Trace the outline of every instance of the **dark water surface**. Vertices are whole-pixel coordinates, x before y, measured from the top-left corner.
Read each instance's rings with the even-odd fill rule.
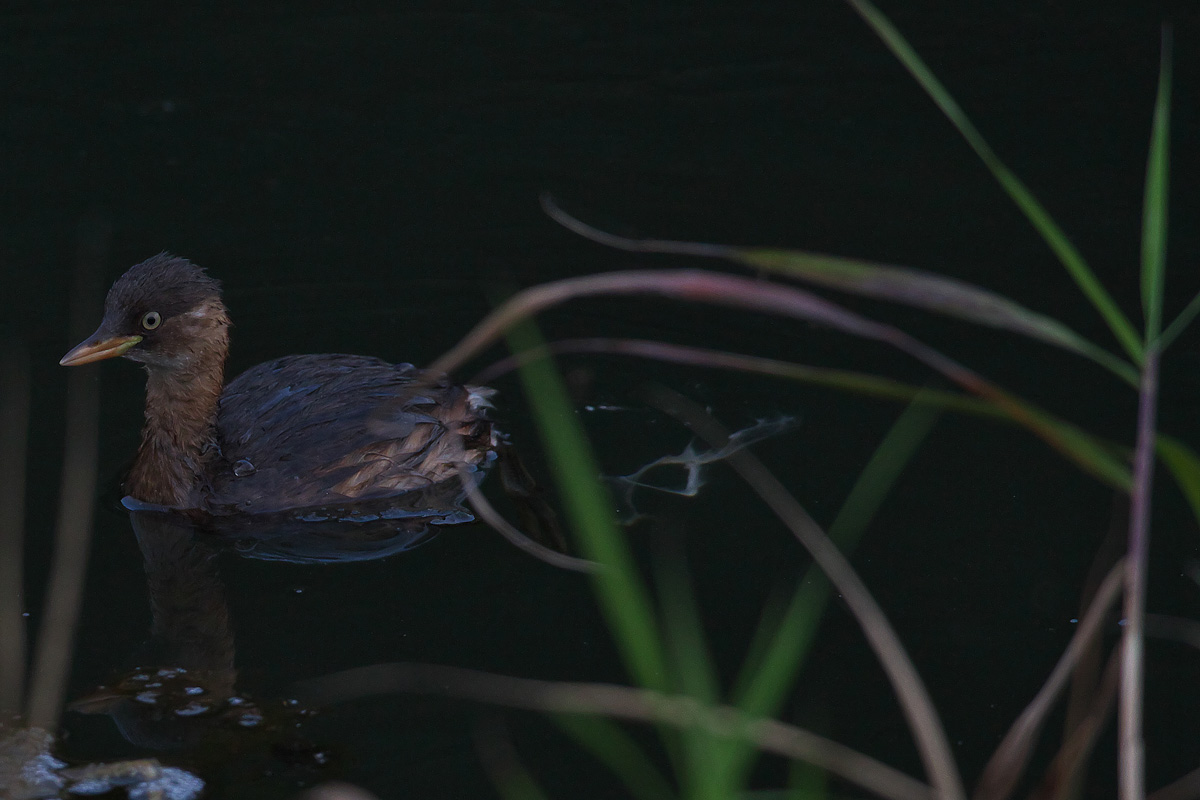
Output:
[[[541,215],[536,197],[549,189],[574,213],[618,233],[807,248],[928,268],[1001,291],[1116,351],[1104,325],[964,143],[854,14],[834,0],[810,3],[524,4],[266,5],[249,12],[171,11],[119,4],[10,7],[0,18],[0,172],[7,208],[0,221],[5,333],[27,343],[34,369],[27,609],[39,621],[60,466],[70,279],[85,218],[110,225],[104,280],[164,248],[193,259],[223,281],[235,325],[230,374],[285,353],[351,352],[425,364],[458,340],[506,288],[629,266],[696,266],[687,259],[623,255],[580,240]],[[1027,434],[970,419],[945,417],[883,508],[854,559],[929,683],[969,783],[1067,644],[1087,569],[1109,523],[1111,494]],[[533,561],[481,525],[462,526],[387,560],[320,565],[254,560],[229,551],[203,561],[208,588],[227,605],[237,690],[264,706],[283,702],[294,682],[377,662],[428,661],[547,679],[626,681],[585,579]],[[1129,314],[1136,314],[1141,192],[1163,10],[1152,4],[1121,12],[1026,2],[883,4],[1004,159],[1055,215]],[[329,764],[282,755],[265,734],[163,751],[154,736],[124,735],[111,716],[67,714],[63,755],[80,760],[152,755],[200,771],[218,797],[288,797],[300,787],[340,776],[386,797],[468,797],[492,793],[476,752],[476,733],[502,715],[524,762],[555,797],[618,796],[606,772],[540,717],[438,698],[394,696],[341,704],[301,724]],[[820,522],[827,524],[899,409],[894,405],[764,378],[586,356],[562,359],[605,470],[620,474],[686,445],[688,434],[638,399],[643,382],[656,379],[707,404],[731,427],[791,414],[802,424],[756,449]],[[727,678],[735,673],[766,597],[797,580],[808,558],[730,472],[717,467],[699,498],[645,498],[653,517],[630,532],[647,564],[683,542],[716,659]],[[130,363],[84,367],[102,383],[101,499],[70,693],[75,699],[146,659],[151,616],[145,568],[128,514],[113,503],[120,469],[137,444],[144,378]],[[629,299],[581,302],[543,316],[549,336],[626,335],[677,341],[926,381],[926,370],[893,352],[804,325],[696,306]],[[909,311],[848,299],[848,305],[896,323],[1014,390],[1106,437],[1132,441],[1134,395],[1103,371],[1044,347]],[[849,615],[835,602],[785,715],[918,775],[921,767],[887,685]],[[1193,20],[1178,17],[1168,320],[1199,290],[1200,41]],[[1148,653],[1148,769],[1154,787],[1200,764],[1196,652],[1154,640]],[[1197,526],[1165,479],[1153,547],[1151,611],[1200,619],[1200,588],[1184,575],[1197,555]],[[1200,336],[1190,333],[1170,350],[1164,369],[1163,429],[1195,444]],[[498,417],[537,473],[547,475],[516,381],[499,380]],[[1093,796],[1112,795],[1114,741],[1110,732],[1097,754]],[[755,783],[782,786],[784,767],[766,759]]]

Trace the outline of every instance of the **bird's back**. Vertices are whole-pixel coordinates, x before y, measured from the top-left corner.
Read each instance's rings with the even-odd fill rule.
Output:
[[[443,376],[431,377],[409,364],[394,364],[372,357],[324,354],[288,356],[255,366],[228,384],[221,396],[217,422],[221,466],[213,476],[209,504],[213,513],[267,513],[388,498],[456,479],[459,466],[474,469],[491,461],[496,436],[485,413],[491,390],[453,385]]]

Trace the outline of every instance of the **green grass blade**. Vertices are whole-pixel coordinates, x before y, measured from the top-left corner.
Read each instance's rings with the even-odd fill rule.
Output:
[[[1174,340],[1194,319],[1200,311],[1200,293],[1197,293],[1188,304],[1163,332],[1160,337],[1160,349],[1165,350]]]
[[[720,701],[718,678],[706,641],[693,590],[682,563],[684,557],[679,552],[672,561],[661,565],[657,571],[663,628],[666,637],[672,683],[679,694],[695,698],[702,704],[713,706]],[[687,760],[680,774],[685,796],[692,800],[723,800],[729,795],[724,791],[725,779],[721,768],[729,763],[732,753],[745,747],[744,743],[732,738],[718,735],[701,727],[682,730],[682,750]]]
[[[1142,364],[1144,348],[1135,329],[1097,278],[1079,252],[1032,193],[1000,160],[957,103],[903,36],[869,0],[847,0],[917,81],[974,150],[1006,192],[1047,243],[1085,295],[1102,316],[1129,357],[1138,365]]]
[[[1200,456],[1183,442],[1160,433],[1156,440],[1156,451],[1158,456],[1168,468],[1192,510],[1196,520],[1200,523]]]
[[[1160,75],[1154,111],[1146,173],[1144,197],[1141,269],[1142,297],[1145,318],[1147,342],[1155,340],[1160,334],[1167,241],[1169,169],[1169,142],[1171,87],[1171,39],[1169,30],[1164,30],[1160,60]]]
[[[770,716],[776,713],[806,655],[828,597],[828,582],[819,570],[813,569],[806,575],[772,641],[772,645],[759,663],[748,663],[734,697],[738,706],[752,716]],[[897,478],[925,437],[938,415],[934,408],[914,403],[901,416],[864,469],[830,530],[830,535],[843,551],[851,551]]]
[[[823,611],[824,595],[828,588],[824,575],[809,569],[801,579],[798,586],[788,599],[774,598],[767,606],[761,615],[743,664],[731,691],[732,702],[739,707],[765,708],[764,715],[772,715],[776,708],[755,684],[771,687],[786,683],[786,678],[772,679],[771,674],[793,667],[799,669],[814,637]],[[797,653],[794,659],[783,658],[781,653]]]
[[[552,717],[560,727],[621,779],[631,795],[639,800],[674,800],[676,795],[672,787],[638,744],[614,722],[605,717],[559,714]]]
[[[729,257],[749,266],[805,280],[836,289],[912,306],[1023,335],[1081,355],[1108,369],[1134,388],[1138,387],[1138,372],[1133,366],[1084,338],[1057,320],[1029,309],[997,293],[960,281],[920,270],[854,259],[790,250],[755,248],[728,248]]]
[[[803,762],[792,761],[789,777],[789,791],[786,800],[819,800],[830,797],[827,773],[819,768]]]
[[[507,753],[502,756],[495,755],[491,756],[491,763],[486,765],[492,783],[501,800],[548,800],[548,796],[544,792],[531,772],[515,757],[515,753]]]
[[[666,688],[666,660],[651,605],[633,559],[615,519],[615,507],[601,481],[591,446],[569,401],[562,379],[550,359],[536,359],[522,365],[519,370],[521,383],[542,437],[570,525],[585,556],[602,566],[592,577],[599,602],[630,674],[641,686],[661,690]],[[532,322],[522,321],[509,330],[506,337],[514,353],[544,344]]]
[[[541,789],[531,774],[523,768],[515,768],[505,773],[503,777],[495,781],[494,785],[500,797],[504,800],[548,800],[547,796]]]
[[[777,713],[801,668],[815,638],[828,598],[829,582],[818,568],[809,568],[782,616],[773,627],[768,619],[761,623],[755,637],[767,645],[758,652],[752,649],[734,687],[733,702],[741,709],[761,709],[755,715],[769,717]],[[731,790],[745,781],[757,755],[755,749],[743,742],[731,749],[721,770]]]
[[[657,571],[663,624],[672,676],[672,685],[676,693],[690,695],[710,705],[720,701],[718,683],[690,583],[681,564],[662,564]]]
[[[819,568],[813,567],[807,571],[774,634],[765,637],[770,643],[759,660],[747,660],[735,687],[733,702],[750,717],[770,717],[777,714],[807,655],[829,596],[829,581]],[[900,415],[860,474],[829,530],[829,536],[845,554],[852,551],[903,471],[924,441],[940,414],[938,409],[914,401]],[[743,745],[735,751],[729,768],[733,784],[744,779],[755,753]]]

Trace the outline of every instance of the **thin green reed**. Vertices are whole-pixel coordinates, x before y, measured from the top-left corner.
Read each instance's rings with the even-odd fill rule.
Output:
[[[960,133],[1056,255],[1088,299],[1099,312],[1131,359],[1140,366],[1144,357],[1144,346],[1132,325],[1067,236],[1026,186],[998,157],[958,104],[903,36],[869,0],[847,0],[922,87]]]
[[[1169,33],[1164,33],[1160,61],[1160,77],[1155,104],[1144,191],[1141,261],[1142,300],[1145,317],[1145,346],[1158,345],[1162,321],[1167,246],[1169,191],[1169,145],[1171,82],[1171,39]]]
[[[816,568],[806,575],[778,626],[760,625],[760,632],[767,641],[744,665],[736,694],[739,708],[752,718],[776,714],[804,659],[828,594],[828,583]],[[665,565],[658,570],[663,609],[662,629],[667,646],[662,655],[671,688],[712,707],[722,696],[685,573],[679,565]],[[844,549],[852,547],[937,417],[938,411],[917,399],[904,413],[869,462],[834,523],[834,531]],[[679,777],[685,796],[693,798],[724,798],[745,782],[755,749],[738,739],[693,729],[682,733]],[[625,762],[636,746],[614,725],[565,716],[559,720],[569,732],[617,771],[639,797],[661,798],[669,791],[666,781],[646,758]],[[550,442],[563,436],[562,406],[554,421],[543,419],[550,407],[544,374],[531,381],[522,375],[523,380],[542,433],[557,469],[564,451],[571,450],[581,472],[561,485],[568,508],[585,483],[597,484],[598,468],[589,453],[576,450],[579,440]],[[513,349],[540,345],[536,334],[527,326],[517,326],[518,337],[509,336]],[[521,369],[550,364],[543,359],[527,359]],[[623,656],[629,664],[639,657],[626,651]],[[635,573],[629,574],[629,585],[641,582]],[[617,636],[624,649],[630,639]],[[637,769],[628,769],[626,763],[637,763]],[[577,425],[572,411],[568,418]],[[599,507],[588,506],[592,514]]]
[[[582,746],[617,776],[636,800],[672,800],[677,796],[673,788],[643,748],[615,722],[603,717],[571,714],[557,714],[553,719]]]
[[[664,615],[665,628],[656,623],[653,605],[616,520],[615,506],[599,478],[599,470],[589,442],[573,410],[557,370],[549,359],[532,359],[520,366],[519,377],[539,427],[570,523],[586,556],[602,565],[593,576],[596,592],[627,668],[640,686],[661,691],[682,690],[710,704],[716,700],[712,665],[702,647],[698,621],[677,596],[671,598]],[[699,729],[682,731],[679,743],[666,742],[677,762],[686,765],[680,775],[687,796],[699,800],[719,797],[713,792],[720,783],[713,772],[723,761],[719,753],[733,746],[729,739]],[[543,345],[532,322],[515,325],[507,334],[509,345],[517,353]],[[620,746],[611,740],[608,747]]]
[[[535,359],[523,365],[518,376],[532,409],[564,503],[565,512],[584,555],[602,566],[592,577],[599,601],[631,675],[644,687],[666,690],[666,659],[650,599],[640,579],[633,558],[615,520],[615,506],[604,486],[597,479],[596,462],[589,442],[577,418],[559,374],[550,359]],[[518,353],[543,343],[532,323],[524,322],[513,327],[506,333],[510,347]]]

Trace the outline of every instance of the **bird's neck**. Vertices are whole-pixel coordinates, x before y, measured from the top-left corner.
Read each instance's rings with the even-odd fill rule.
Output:
[[[223,380],[227,341],[202,353],[184,369],[149,368],[142,440],[125,485],[128,494],[144,502],[180,508],[198,508],[203,506],[203,495],[212,465],[219,456],[216,422]]]

